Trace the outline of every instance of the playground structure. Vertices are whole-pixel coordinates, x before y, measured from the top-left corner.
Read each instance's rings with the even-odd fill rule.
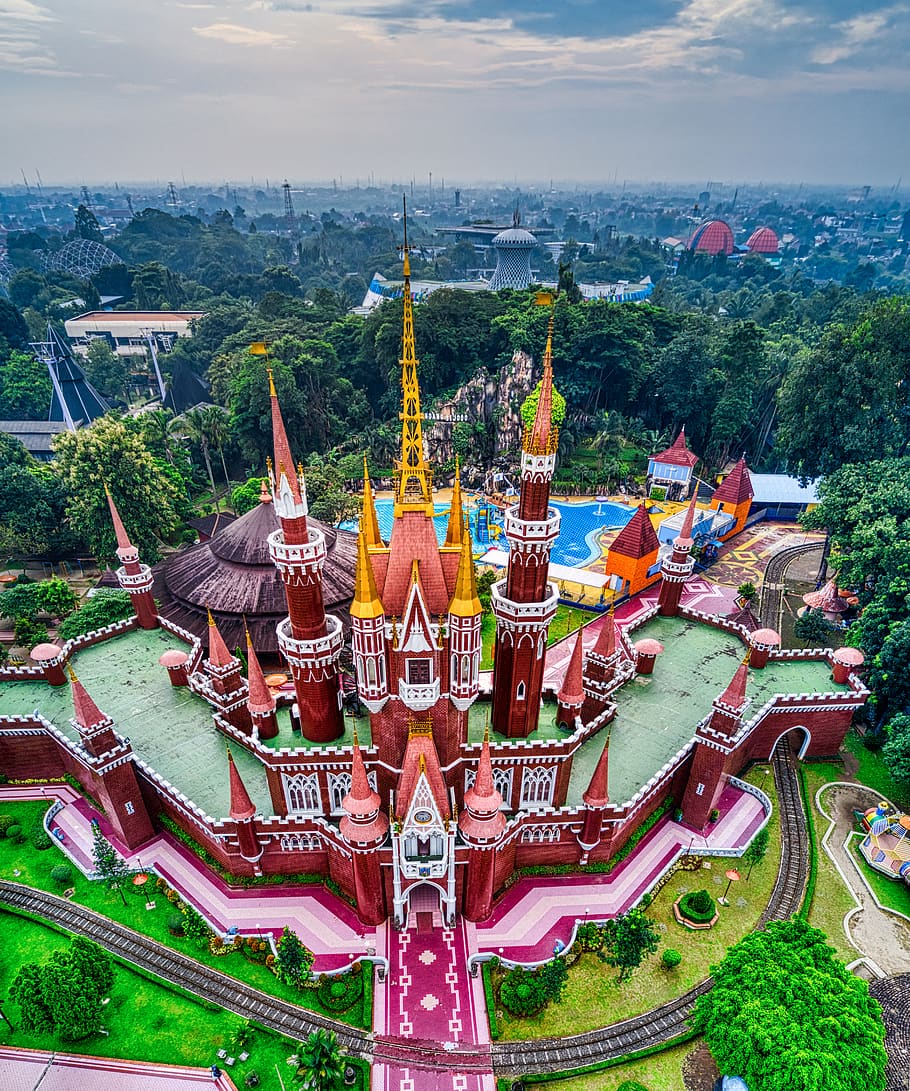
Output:
[[[858,816],[866,833],[858,848],[870,867],[892,879],[902,880],[910,886],[910,816],[899,811],[889,803],[882,801],[875,807]]]

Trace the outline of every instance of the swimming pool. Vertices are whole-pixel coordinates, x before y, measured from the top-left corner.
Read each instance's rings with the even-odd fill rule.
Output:
[[[584,566],[599,558],[600,554],[597,538],[602,530],[626,526],[636,509],[623,504],[606,501],[600,503],[592,501],[583,503],[550,502],[561,514],[560,534],[551,551],[551,560],[555,563],[570,566]],[[481,541],[477,535],[477,508],[470,500],[465,507],[469,515],[475,553],[481,553],[491,548],[508,548],[504,539],[495,536],[489,541]],[[388,541],[392,526],[394,505],[392,499],[377,499],[375,503],[380,532],[384,540]],[[434,523],[438,541],[442,543],[445,538],[449,507],[445,504],[436,504],[433,509],[437,512]],[[341,524],[342,528],[356,531],[358,525],[353,521]],[[493,524],[501,526],[501,516],[497,513]]]

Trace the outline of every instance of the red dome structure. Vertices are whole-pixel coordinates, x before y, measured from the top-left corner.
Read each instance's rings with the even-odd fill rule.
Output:
[[[766,226],[760,226],[753,231],[746,244],[747,249],[752,253],[768,255],[776,255],[779,251],[779,238],[774,230]]]
[[[688,249],[707,253],[713,256],[722,253],[726,255],[732,254],[734,247],[734,238],[732,230],[726,222],[721,220],[712,220],[699,226],[689,240]]]

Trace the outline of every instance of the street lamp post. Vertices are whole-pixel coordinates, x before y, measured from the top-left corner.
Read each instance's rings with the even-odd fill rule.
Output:
[[[729,904],[727,896],[733,883],[740,880],[741,877],[739,873],[736,869],[730,869],[725,872],[728,882],[723,897],[719,899],[719,904],[726,906]]]

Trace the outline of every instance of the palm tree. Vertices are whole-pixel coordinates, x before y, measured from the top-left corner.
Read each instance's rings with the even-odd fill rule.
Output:
[[[299,1085],[305,1091],[340,1091],[344,1077],[344,1062],[339,1049],[335,1032],[319,1029],[311,1033],[298,1052],[299,1066],[296,1077]]]
[[[209,442],[218,452],[221,461],[226,487],[231,486],[224,456],[224,445],[230,438],[230,415],[227,410],[220,406],[213,405],[204,407],[203,411]]]
[[[158,408],[141,414],[138,419],[144,436],[151,445],[160,445],[167,460],[173,465],[173,456],[170,444],[170,439],[172,434],[173,414],[170,409]]]
[[[174,421],[174,431],[178,434],[197,444],[201,451],[209,479],[216,510],[219,511],[218,502],[209,451],[210,439],[206,414],[204,407],[197,406],[181,415]]]

